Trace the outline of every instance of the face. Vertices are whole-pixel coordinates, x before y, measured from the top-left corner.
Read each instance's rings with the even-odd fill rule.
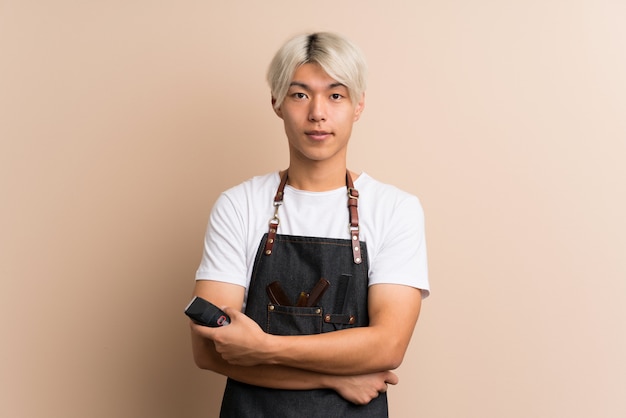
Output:
[[[330,77],[318,64],[308,63],[297,68],[286,96],[280,107],[275,110],[278,116],[284,121],[284,125],[289,144],[291,163],[329,162],[345,165],[347,147],[354,122],[358,120],[364,105],[364,98],[355,104],[351,101],[348,88]]]

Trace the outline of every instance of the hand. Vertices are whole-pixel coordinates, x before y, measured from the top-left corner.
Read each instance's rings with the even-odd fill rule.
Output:
[[[386,392],[388,384],[396,385],[399,380],[396,374],[390,371],[385,372],[381,372],[363,375],[349,376],[335,376],[333,388],[337,393],[345,399],[357,405],[363,405],[367,404],[381,393]]]
[[[231,321],[229,325],[213,328],[199,325],[192,322],[191,327],[195,333],[214,342],[216,351],[220,354],[222,358],[230,364],[242,366],[253,366],[265,363],[267,359],[262,348],[266,346],[267,334],[250,318],[238,310],[227,307],[222,310],[230,317]]]

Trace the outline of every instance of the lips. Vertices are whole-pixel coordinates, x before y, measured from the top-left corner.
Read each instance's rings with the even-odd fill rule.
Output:
[[[317,141],[321,141],[326,139],[332,135],[331,132],[319,130],[311,130],[313,131],[308,131],[304,133],[311,139]]]

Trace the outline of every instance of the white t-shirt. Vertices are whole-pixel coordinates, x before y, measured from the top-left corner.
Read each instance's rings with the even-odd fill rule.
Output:
[[[369,262],[369,285],[385,283],[406,285],[421,289],[424,298],[429,294],[426,247],[424,231],[424,214],[418,198],[390,185],[384,184],[363,173],[353,182],[359,193],[358,207],[360,230],[360,240],[366,242]],[[268,231],[268,223],[274,214],[273,200],[280,181],[279,172],[252,178],[222,193],[212,209],[205,237],[203,258],[196,274],[196,280],[211,280],[236,284],[248,288],[255,257],[263,235]],[[314,192],[299,190],[287,185],[285,189],[283,204],[279,207],[278,216],[280,220],[278,234],[329,238],[350,239],[346,187],[324,192]]]

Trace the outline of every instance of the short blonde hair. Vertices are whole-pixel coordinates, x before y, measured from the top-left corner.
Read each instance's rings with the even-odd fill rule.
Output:
[[[367,66],[362,53],[358,47],[350,41],[339,35],[327,32],[309,33],[296,36],[287,41],[278,51],[271,62],[268,70],[267,77],[274,103],[274,108],[279,109],[286,95],[296,69],[303,64],[316,63],[320,65],[328,75],[348,88],[352,103],[356,105],[365,91],[366,87]]]

